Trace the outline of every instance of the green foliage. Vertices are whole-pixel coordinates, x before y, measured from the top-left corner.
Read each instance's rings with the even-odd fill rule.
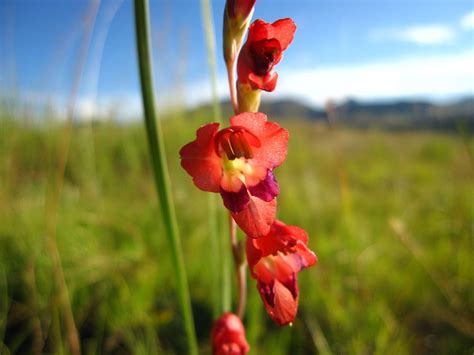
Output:
[[[279,329],[265,314],[251,279],[247,321],[253,354],[469,353],[473,351],[472,243],[474,200],[474,167],[467,150],[473,150],[472,140],[450,135],[430,133],[396,133],[373,131],[332,130],[306,122],[294,120],[285,122],[290,131],[289,159],[276,171],[282,190],[279,200],[279,217],[287,223],[303,226],[310,233],[310,246],[319,256],[319,265],[300,274],[300,307],[298,318],[291,328]],[[185,336],[179,323],[177,298],[173,292],[172,265],[164,228],[156,212],[158,208],[148,156],[145,133],[141,125],[108,123],[74,126],[59,215],[58,244],[76,322],[81,334],[83,349],[88,354],[108,353],[165,354],[182,353],[185,349]],[[45,351],[62,353],[66,343],[52,277],[52,265],[45,243],[45,216],[44,203],[49,170],[60,146],[61,124],[52,122],[38,127],[4,118],[0,123],[0,353],[29,353],[36,342],[44,342]],[[194,138],[195,129],[211,117],[208,111],[198,115],[162,121],[173,189],[201,352],[209,352],[209,336],[212,320],[210,261],[213,257],[209,236],[206,194],[196,189],[179,165],[178,151],[181,146]]]

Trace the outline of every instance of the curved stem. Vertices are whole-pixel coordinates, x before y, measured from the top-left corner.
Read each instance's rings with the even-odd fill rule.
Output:
[[[243,319],[245,313],[246,301],[247,294],[246,275],[246,264],[242,263],[238,268],[236,271],[238,278],[239,301],[237,310],[237,314],[239,318]]]
[[[233,255],[238,287],[238,300],[237,315],[242,319],[244,315],[245,311],[247,291],[246,280],[246,265],[243,256],[243,252],[241,246],[238,242],[237,237],[237,231],[236,224],[229,211],[229,225],[232,251]]]
[[[166,159],[163,135],[160,122],[157,118],[154,97],[149,22],[148,0],[135,0],[134,4],[137,48],[141,87],[146,130],[155,183],[163,215],[163,219],[166,231],[166,235],[170,244],[172,260],[176,278],[178,297],[187,337],[188,353],[194,355],[198,355],[198,349],[186,273],[174,206],[171,191],[171,187]]]
[[[234,72],[234,68],[235,60],[233,60],[226,63],[228,78],[229,87],[230,91],[232,105],[234,113],[237,114],[239,113],[238,102],[237,100],[236,85]]]

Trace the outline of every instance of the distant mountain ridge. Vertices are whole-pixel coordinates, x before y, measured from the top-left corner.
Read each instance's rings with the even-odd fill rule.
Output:
[[[424,100],[398,100],[365,102],[349,99],[339,103],[328,105],[327,109],[316,108],[297,100],[289,99],[274,101],[268,101],[262,100],[260,111],[275,119],[306,119],[314,121],[328,122],[328,112],[330,112],[330,119],[340,124],[358,127],[378,126],[383,128],[400,129],[418,129],[422,128],[445,129],[454,129],[461,125],[474,129],[474,96],[470,96],[445,104],[439,104]],[[231,115],[231,106],[229,101],[223,101],[222,106],[226,115]]]

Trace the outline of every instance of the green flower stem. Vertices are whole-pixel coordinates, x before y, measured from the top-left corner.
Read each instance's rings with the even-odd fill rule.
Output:
[[[183,258],[180,239],[172,197],[168,170],[166,161],[162,130],[157,116],[155,107],[150,47],[149,13],[147,0],[134,0],[137,49],[146,129],[155,183],[163,215],[164,222],[171,249],[172,261],[176,276],[178,296],[182,315],[184,322],[188,345],[188,354],[198,355],[198,349],[186,273]]]

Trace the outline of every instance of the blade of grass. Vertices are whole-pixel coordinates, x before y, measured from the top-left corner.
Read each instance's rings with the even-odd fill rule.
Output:
[[[9,304],[8,285],[7,274],[3,264],[0,262],[0,345],[4,338],[6,327]],[[0,349],[1,351],[1,346]]]
[[[318,352],[318,354],[325,355],[333,355],[327,340],[319,324],[315,318],[305,317],[304,316],[303,321],[309,332],[314,345]]]
[[[229,255],[221,247],[222,244],[219,240],[218,217],[216,206],[216,196],[213,194],[208,194],[209,214],[209,220],[211,243],[214,256],[213,261],[212,283],[213,287],[213,312],[214,318],[218,317],[220,313],[229,310],[231,302],[230,281],[230,271],[225,269],[230,264],[226,259]],[[201,0],[202,21],[204,30],[207,52],[208,66],[211,84],[212,96],[213,120],[222,124],[222,113],[219,101],[217,85],[217,70],[216,57],[217,59],[216,49],[214,23],[212,12],[212,7],[209,0]]]
[[[74,355],[78,355],[82,352],[78,330],[75,323],[70,296],[63,269],[61,256],[57,243],[57,230],[59,215],[60,199],[64,181],[64,176],[68,159],[76,105],[76,101],[80,87],[87,58],[93,29],[101,0],[92,0],[87,8],[84,21],[84,32],[75,69],[67,110],[67,120],[61,142],[57,166],[53,168],[51,179],[47,189],[45,198],[46,230],[47,234],[45,242],[52,261],[52,269],[53,277],[58,294],[59,305],[58,306],[65,323],[66,333],[70,353]]]
[[[201,0],[201,6],[205,35],[207,50],[207,56],[209,72],[211,78],[212,100],[213,113],[213,117],[216,122],[222,123],[222,113],[221,108],[219,102],[217,82],[216,46],[215,39],[214,22],[212,14],[212,7],[209,0]]]
[[[148,0],[134,0],[137,49],[146,130],[155,183],[163,215],[164,222],[171,251],[173,264],[176,275],[178,296],[182,315],[184,322],[188,345],[188,353],[198,355],[198,349],[186,273],[185,269],[175,211],[171,193],[171,187],[165,153],[165,149],[160,121],[158,120],[155,106],[151,57],[149,17]]]
[[[256,287],[250,287],[248,291],[248,297],[246,317],[246,331],[247,337],[249,344],[259,344],[259,338],[262,333],[264,327],[264,323],[262,315],[262,302],[259,294]],[[253,280],[247,280],[251,282]]]

